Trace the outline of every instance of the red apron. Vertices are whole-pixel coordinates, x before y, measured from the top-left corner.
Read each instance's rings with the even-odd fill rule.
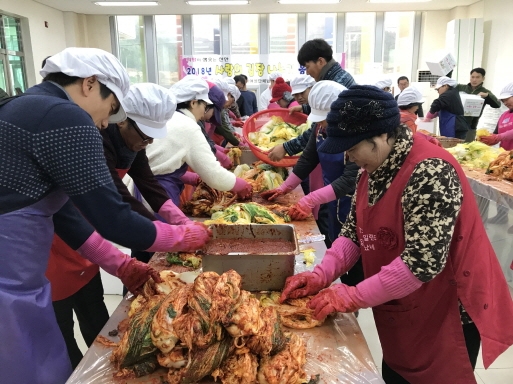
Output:
[[[404,232],[404,220],[401,197],[416,164],[427,158],[440,158],[451,164],[457,172],[463,188],[463,204],[457,220],[446,265],[442,272],[415,292],[402,299],[391,301],[373,308],[374,316],[383,351],[383,359],[393,369],[411,383],[420,384],[445,383],[476,383],[468,356],[461,324],[458,303],[459,299],[475,323],[481,335],[485,369],[513,343],[513,329],[510,324],[513,317],[513,306],[510,294],[499,264],[485,232],[471,188],[461,167],[449,152],[415,136],[413,147],[388,190],[374,206],[368,207],[368,174],[364,172],[357,187],[356,211],[357,231],[360,243],[365,276],[367,278],[379,272],[381,267],[386,265],[402,253],[405,245]]]
[[[58,236],[54,235],[47,269],[45,274],[51,285],[52,301],[56,301],[65,299],[73,295],[86,285],[100,271],[98,266],[84,258],[70,247]],[[129,169],[117,169],[119,177],[123,178]]]

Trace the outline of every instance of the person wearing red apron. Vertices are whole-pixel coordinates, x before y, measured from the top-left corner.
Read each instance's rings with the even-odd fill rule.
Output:
[[[478,140],[488,145],[493,145],[500,144],[500,147],[508,151],[513,150],[513,83],[509,83],[502,90],[499,98],[508,109],[499,118],[496,129],[492,135],[479,137]],[[497,205],[497,215],[487,220],[487,223],[494,224],[506,224],[508,220],[509,209],[501,205]],[[507,231],[509,234],[513,234],[513,226],[510,226]],[[513,270],[513,261],[511,267]]]
[[[327,154],[317,151],[325,139],[326,117],[333,101],[337,99],[338,94],[347,88],[333,81],[327,80],[321,80],[314,85],[308,95],[308,103],[311,109],[308,119],[316,125],[308,144],[289,178],[277,189],[261,193],[264,198],[273,199],[279,195],[295,188],[298,181],[308,176],[308,172],[320,163],[324,183],[324,187],[310,193],[305,196],[289,210],[289,214],[293,220],[304,220],[310,215],[315,207],[321,204],[328,204],[328,232],[331,243],[338,237],[342,224],[350,210],[351,198],[356,185],[356,175],[359,167],[353,163],[346,164],[344,152]],[[352,285],[356,284],[363,279],[363,271],[360,261],[351,272],[342,276],[343,281]]]
[[[223,191],[232,191],[244,198],[251,196],[252,192],[252,186],[242,179],[236,177],[218,162],[202,132],[198,122],[205,114],[206,106],[213,103],[208,97],[209,87],[206,81],[195,76],[189,75],[173,85],[170,89],[177,99],[177,111],[166,125],[167,134],[165,138],[156,140],[146,150],[151,170],[167,193],[171,200],[179,202],[180,194],[184,186],[183,178],[189,165],[204,183],[215,189]]]
[[[462,169],[451,154],[401,125],[397,104],[391,95],[369,86],[354,86],[339,95],[328,116],[327,138],[320,151],[328,153],[345,150],[351,159],[362,167],[349,215],[339,237],[314,270],[288,278],[280,300],[316,294],[309,304],[316,318],[321,319],[334,312],[353,312],[361,308],[372,307],[383,352],[383,377],[386,383],[475,383],[474,370],[481,342],[483,347],[483,363],[486,368],[513,343],[513,330],[508,319],[513,318],[513,305],[507,284],[483,226],[473,193]],[[330,285],[340,273],[351,267],[361,254],[366,279],[354,287],[343,284]]]
[[[143,83],[131,86],[128,94],[122,102],[128,117],[125,121],[110,125],[101,131],[105,156],[110,173],[117,189],[124,201],[130,204],[132,210],[153,221],[157,218],[146,209],[143,204],[130,195],[121,178],[128,172],[134,178],[155,211],[166,217],[166,222],[177,225],[193,224],[169,199],[160,185],[153,177],[145,153],[145,147],[153,141],[153,136],[157,137],[165,132],[165,123],[170,119],[176,108],[174,97],[167,89],[151,83]],[[76,313],[80,329],[86,345],[90,346],[109,318],[108,312],[103,299],[103,288],[98,265],[91,263],[66,244],[59,236],[54,235],[46,276],[52,285],[52,301],[58,324],[63,335],[73,368],[75,368],[83,357],[74,337],[73,311]],[[138,260],[147,263],[153,252],[132,250],[132,256]]]
[[[158,273],[147,265],[125,255],[102,237],[127,247],[164,251],[178,248],[186,244],[188,231],[162,223],[157,224],[131,211],[117,191],[105,162],[99,129],[126,119],[126,114],[120,102],[129,91],[129,77],[121,63],[111,53],[91,48],[68,48],[47,59],[41,72],[43,82],[27,90],[24,94],[5,103],[0,108],[0,281],[0,307],[2,311],[0,325],[0,384],[32,383],[45,384],[63,384],[71,373],[71,366],[64,341],[56,320],[51,299],[51,285],[45,276],[53,237],[55,232],[73,249],[122,281],[132,292],[138,293],[149,278],[160,280]],[[191,231],[208,240],[210,234],[207,228],[197,226],[199,230]]]

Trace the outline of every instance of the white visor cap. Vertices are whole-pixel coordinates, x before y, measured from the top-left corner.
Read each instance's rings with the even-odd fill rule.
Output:
[[[329,80],[323,80],[316,83],[312,88],[308,96],[308,103],[311,109],[311,112],[308,116],[308,120],[312,122],[319,122],[325,120],[330,110],[332,104],[338,97],[341,92],[348,89],[346,87],[336,82]]]
[[[508,84],[501,90],[499,97],[500,101],[501,100],[507,99],[513,96],[513,82]]]
[[[445,85],[450,85],[448,86],[454,87],[457,85],[457,81],[454,79],[450,78],[446,76],[441,76],[443,77],[438,78],[435,88],[435,90],[437,90],[441,87]]]
[[[170,90],[175,96],[178,104],[184,102],[195,100],[202,100],[209,104],[213,104],[213,102],[209,99],[208,95],[209,91],[209,87],[207,82],[199,77],[192,75],[188,75],[173,85]]]
[[[413,103],[422,103],[425,101],[420,91],[416,88],[412,86],[405,88],[399,95],[397,100],[398,106],[405,106],[409,105]]]
[[[127,95],[122,101],[122,104],[127,116],[136,122],[139,129],[146,135],[152,138],[161,138],[165,137],[167,133],[166,124],[171,118],[175,112],[177,103],[176,98],[172,92],[163,87],[153,83],[139,83],[131,86]]]
[[[298,76],[297,76],[291,80],[290,85],[292,89],[291,94],[293,95],[304,92],[307,89],[314,86],[315,82],[315,79],[309,75],[300,75]]]
[[[128,74],[125,69],[117,58],[109,52],[95,48],[84,48],[70,47],[48,58],[44,66],[40,71],[40,74],[44,79],[48,74],[61,72],[69,76],[75,76],[81,78],[87,78],[92,76],[96,76],[97,80],[113,92],[120,104],[128,92],[130,86]],[[116,114],[109,116],[109,123],[117,123],[126,120],[126,114],[121,104],[119,110]]]

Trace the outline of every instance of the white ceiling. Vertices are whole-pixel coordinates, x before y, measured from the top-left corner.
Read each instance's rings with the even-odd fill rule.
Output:
[[[340,4],[332,5],[315,4],[311,5],[279,5],[276,0],[251,0],[250,5],[236,6],[191,6],[186,4],[184,0],[159,0],[160,6],[144,7],[103,7],[95,5],[93,0],[33,0],[37,2],[62,11],[69,11],[86,14],[101,14],[110,15],[135,14],[139,15],[148,14],[219,14],[242,13],[289,13],[367,11],[413,11],[436,10],[445,10],[460,6],[468,6],[480,0],[433,0],[429,2],[402,4],[371,4],[364,0],[341,0]]]

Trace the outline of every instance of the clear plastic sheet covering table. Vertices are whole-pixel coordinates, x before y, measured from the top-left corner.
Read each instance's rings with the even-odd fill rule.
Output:
[[[344,383],[353,384],[377,384],[384,383],[373,360],[368,346],[354,314],[338,314],[328,319],[321,327],[304,330],[290,330],[299,334],[305,341],[307,345],[307,359],[305,370],[308,375],[320,375],[319,383],[326,384]],[[113,349],[95,341],[69,379],[66,384],[106,384],[110,383],[129,384],[166,384],[167,369],[160,369],[150,375],[135,379],[118,379],[113,377],[115,370],[109,359]],[[128,296],[124,298],[102,330],[100,335],[114,342],[119,342],[119,336],[113,337],[108,335],[109,331],[115,330],[120,322],[127,317],[130,302]],[[320,234],[314,219],[310,219],[302,222],[293,222],[299,239],[310,237],[316,238]],[[315,264],[319,263],[324,255],[326,248],[323,240],[300,245],[300,250],[309,249],[315,249]],[[165,259],[165,253],[156,253],[150,262],[152,266],[160,270],[167,266]],[[313,265],[307,267],[301,254],[296,256],[295,273],[313,269]],[[289,199],[298,200],[303,194],[299,187],[289,195]],[[206,379],[201,383],[212,383],[215,381]]]
[[[497,203],[497,204],[508,208],[513,209],[513,182],[505,180],[499,180],[496,176],[486,175],[484,170],[476,170],[463,166],[467,178],[475,195],[486,200]]]

